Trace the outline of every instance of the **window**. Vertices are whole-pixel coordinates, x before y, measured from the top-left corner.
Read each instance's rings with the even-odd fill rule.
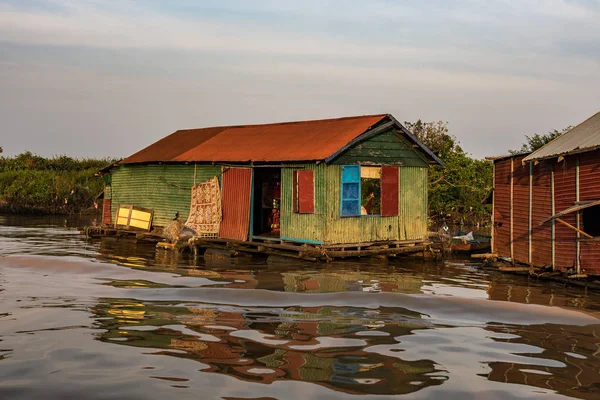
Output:
[[[293,212],[298,213],[314,213],[315,204],[314,197],[314,171],[310,170],[293,170]]]
[[[381,179],[382,171],[381,167],[362,166],[360,169],[361,177],[361,215],[379,215],[381,208]]]
[[[361,181],[360,176],[360,166],[342,166],[342,182],[341,214],[343,216],[356,216],[360,215],[360,185]]]
[[[384,216],[398,216],[399,194],[399,168],[394,166],[371,166],[349,165],[342,168],[341,207],[341,216],[379,215]]]
[[[583,230],[590,235],[596,237],[600,236],[600,205],[596,205],[583,210],[582,214]]]

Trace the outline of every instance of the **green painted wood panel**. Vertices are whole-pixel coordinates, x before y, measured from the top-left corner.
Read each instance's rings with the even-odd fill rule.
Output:
[[[315,183],[315,210],[314,214],[302,214],[293,212],[293,171],[299,168],[282,168],[281,206],[280,215],[281,237],[293,239],[309,240],[314,241],[323,241],[325,229],[325,213],[328,189],[325,178],[325,172],[328,167],[324,164],[294,164],[300,165],[305,169],[313,170]]]
[[[190,189],[194,183],[194,172],[195,166],[191,164],[165,164],[161,165],[123,165],[111,171],[111,187],[112,191],[111,212],[114,217],[119,204],[130,204],[154,210],[154,226],[166,226],[174,217],[178,211],[181,220],[186,221],[189,214],[191,197]],[[215,176],[221,176],[221,167],[209,165],[196,165],[196,183],[201,183]]]
[[[416,240],[425,238],[428,230],[428,168],[400,167],[400,184],[401,188],[400,195],[400,200],[401,230],[400,234],[403,240]]]
[[[307,164],[303,168],[315,170],[315,214],[300,214],[292,212],[292,168],[283,168],[282,173],[281,236],[287,238],[322,241],[328,244],[352,243],[391,240],[415,240],[425,238],[427,233],[427,181],[428,167],[399,167],[400,183],[399,216],[390,217],[369,216],[351,217],[340,217],[341,165]]]
[[[419,151],[415,149],[409,141],[394,130],[379,134],[360,143],[351,148],[335,160],[334,164],[342,165],[347,164],[365,163],[376,164],[399,165],[415,167],[428,167],[428,162],[424,155]]]
[[[329,165],[326,170],[326,183],[328,196],[326,214],[326,237],[325,242],[329,244],[354,243],[369,241],[400,240],[400,216],[388,217],[371,216],[345,217],[340,217],[341,174],[342,166],[338,165]]]

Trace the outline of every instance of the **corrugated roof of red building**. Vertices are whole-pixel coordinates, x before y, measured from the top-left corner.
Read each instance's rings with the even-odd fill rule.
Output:
[[[214,127],[197,129],[179,130],[121,161],[115,165],[138,163],[165,162],[267,162],[326,160],[375,126],[381,125],[384,120],[397,124],[411,141],[415,142],[428,157],[436,162],[442,162],[389,114],[370,115],[319,120],[252,125]]]

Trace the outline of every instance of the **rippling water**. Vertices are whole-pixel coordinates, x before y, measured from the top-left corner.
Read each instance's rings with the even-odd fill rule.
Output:
[[[600,399],[600,295],[499,274],[459,260],[438,264],[407,260],[350,262],[319,265],[302,263],[268,264],[259,259],[219,260],[194,260],[126,241],[85,241],[70,221],[0,218],[0,399],[153,399],[157,398],[196,399],[329,399],[361,396],[425,398],[554,398]]]

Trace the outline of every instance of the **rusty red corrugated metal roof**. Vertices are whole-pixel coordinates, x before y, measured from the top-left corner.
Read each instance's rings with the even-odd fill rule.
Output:
[[[160,162],[165,162],[172,161],[176,157],[192,148],[196,147],[212,138],[228,127],[213,127],[211,128],[180,130],[175,132],[170,135],[163,138],[153,144],[126,158],[119,163],[124,164],[129,163]]]
[[[175,132],[114,165],[106,168],[102,172],[122,164],[157,162],[251,162],[311,161],[324,160],[334,155],[375,126],[382,126],[385,122],[396,124],[399,132],[416,144],[431,161],[443,164],[436,156],[403,127],[389,114],[371,115],[307,121],[275,123],[258,125],[228,126],[181,130]]]
[[[324,160],[388,116],[384,114],[376,115],[323,120],[294,122],[232,127],[226,128],[210,139],[194,147],[188,146],[188,150],[173,158],[173,161],[219,161],[240,162],[295,161]]]

